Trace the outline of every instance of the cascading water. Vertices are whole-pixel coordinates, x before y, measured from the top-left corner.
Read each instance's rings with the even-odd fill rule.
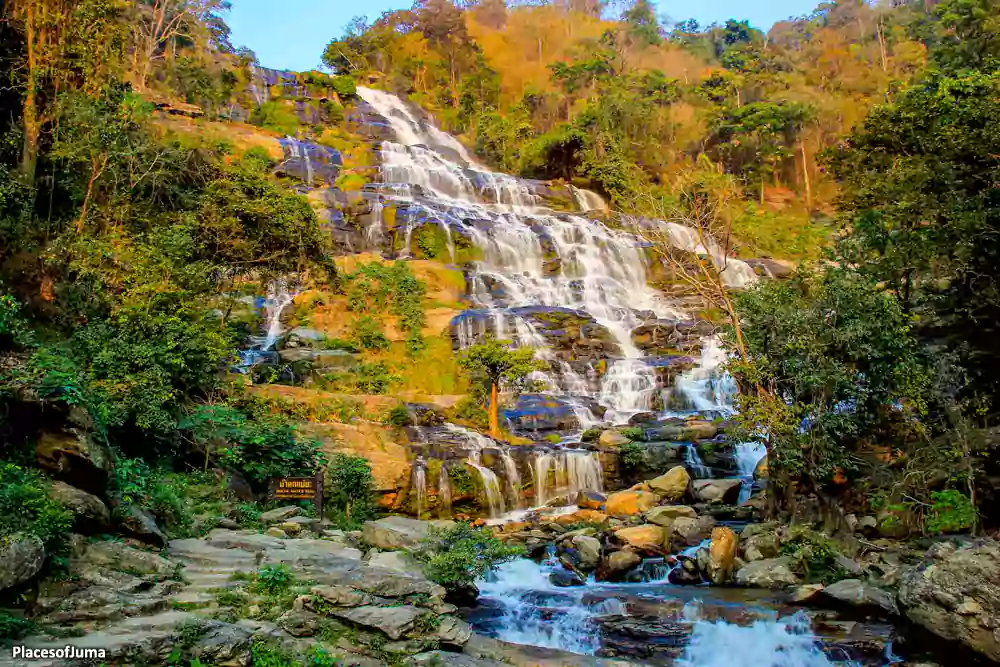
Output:
[[[727,355],[718,338],[713,336],[703,340],[700,361],[698,365],[677,378],[674,387],[668,391],[673,395],[668,402],[675,407],[681,407],[689,411],[729,415],[733,413],[733,404],[737,389],[734,381],[728,373],[723,372],[722,367],[727,360]]]
[[[297,289],[290,288],[284,280],[277,280],[268,285],[267,296],[263,301],[260,308],[263,319],[263,336],[252,336],[250,348],[239,352],[240,361],[236,369],[241,372],[245,372],[254,365],[265,360],[272,360],[276,358],[274,348],[278,340],[285,331],[281,320],[284,311],[291,304],[298,293]]]
[[[682,657],[676,664],[680,667],[831,667],[834,663],[820,650],[812,633],[808,617],[802,612],[778,621],[757,621],[747,627],[719,621],[694,620],[690,641]]]
[[[490,517],[496,517],[504,513],[505,509],[505,504],[499,480],[496,474],[490,469],[482,464],[480,451],[469,452],[466,463],[478,472],[483,488],[483,493],[487,502]]]
[[[597,453],[575,450],[556,450],[536,453],[533,463],[533,472],[535,491],[535,503],[539,506],[544,505],[557,497],[565,495],[569,504],[575,503],[577,492],[585,491],[603,492],[603,472]]]
[[[426,509],[427,486],[426,479],[426,468],[422,459],[418,459],[412,470],[412,484],[416,502],[416,517],[422,517],[424,509]]]
[[[734,450],[734,458],[741,481],[741,487],[739,501],[741,505],[747,501],[752,493],[754,480],[754,474],[759,463],[767,454],[766,446],[760,442],[736,443]]]
[[[705,479],[711,477],[711,471],[704,463],[701,459],[696,446],[692,443],[685,446],[684,462],[685,466],[695,479]]]
[[[438,481],[438,496],[439,518],[444,519],[450,519],[452,515],[452,508],[453,496],[450,477],[446,466],[442,464]]]
[[[508,502],[508,506],[512,509],[517,509],[521,504],[521,499],[522,487],[520,475],[516,462],[511,455],[508,449],[500,448],[500,456],[504,471]]]

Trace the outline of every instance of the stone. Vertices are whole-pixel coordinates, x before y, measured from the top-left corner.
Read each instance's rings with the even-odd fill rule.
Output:
[[[577,550],[579,559],[579,568],[586,571],[593,570],[599,565],[601,557],[601,542],[595,537],[583,535],[577,535],[572,538],[572,543]]]
[[[264,512],[260,515],[260,520],[261,524],[268,526],[273,524],[282,523],[300,514],[302,510],[296,506],[284,506]]]
[[[898,596],[898,602],[903,612],[912,622],[941,638],[962,645],[996,662],[1000,662],[1000,626],[1000,541],[993,539],[983,539],[959,548],[950,543],[936,545],[929,550],[920,564],[906,569],[901,574]]]
[[[691,480],[690,475],[684,466],[676,466],[664,474],[647,482],[652,491],[659,494],[665,501],[672,502],[680,501],[685,495]]]
[[[383,632],[386,636],[393,640],[398,640],[414,629],[419,619],[431,612],[411,606],[384,607],[368,605],[339,610],[332,610],[330,614],[364,628]]]
[[[199,620],[201,632],[196,644],[191,648],[190,653],[192,657],[207,665],[246,664],[250,657],[250,649],[253,630],[240,624],[233,624],[212,620]],[[179,636],[178,625],[174,630]]]
[[[418,654],[411,657],[407,663],[408,667],[509,667],[513,663],[509,660],[504,662],[488,658],[479,658],[460,653],[438,650]]]
[[[833,563],[836,568],[845,573],[857,577],[863,575],[864,571],[861,565],[854,559],[838,554],[833,557]]]
[[[630,440],[617,431],[609,429],[602,432],[599,437],[599,444],[606,447],[617,447],[626,443],[630,442]]]
[[[747,562],[751,562],[778,557],[780,550],[780,542],[777,535],[774,532],[753,534],[741,541],[741,547],[743,551],[743,557]]]
[[[281,616],[277,621],[277,625],[291,635],[295,637],[310,637],[315,635],[320,626],[321,617],[314,613],[303,610],[290,610]]]
[[[632,547],[640,549],[654,549],[661,550],[666,538],[666,532],[662,527],[650,524],[638,526],[620,529],[614,533],[615,537],[621,542]]]
[[[549,580],[554,586],[561,587],[584,586],[585,582],[584,578],[574,571],[567,569],[563,569],[552,572],[549,576]]]
[[[898,614],[897,606],[892,596],[882,589],[857,579],[845,579],[825,587],[821,593],[821,597],[866,610],[878,610],[894,616]]]
[[[814,584],[805,584],[797,587],[790,595],[789,600],[794,603],[799,604],[808,604],[814,602],[817,598],[819,593],[824,590],[825,586],[819,583]]]
[[[167,546],[168,538],[159,527],[153,515],[146,509],[133,505],[126,505],[120,522],[123,529],[130,535],[144,542],[159,547]]]
[[[709,538],[715,525],[715,519],[708,515],[695,518],[683,517],[677,518],[673,523],[671,529],[671,534],[679,537],[682,542],[689,546],[694,546]]]
[[[55,477],[91,494],[100,495],[105,493],[113,461],[110,451],[97,437],[93,437],[82,429],[69,429],[61,431],[45,430],[40,433],[36,441],[36,457],[38,466],[51,473]]]
[[[636,490],[626,490],[609,495],[604,509],[608,515],[615,517],[627,517],[640,514],[649,510],[657,504],[657,496],[651,492]]]
[[[0,540],[0,591],[20,585],[30,580],[40,572],[44,564],[46,556],[43,543],[36,536],[18,533]]]
[[[237,530],[241,529],[240,524],[234,520],[226,517],[218,519],[216,523],[217,527],[229,530]]]
[[[286,535],[294,537],[303,531],[303,526],[299,523],[287,521],[282,523],[278,526]]]
[[[605,561],[605,578],[611,578],[625,572],[641,562],[641,557],[633,551],[625,549],[611,553]]]
[[[607,498],[602,494],[592,491],[581,491],[577,493],[576,504],[580,509],[599,510],[605,505]]]
[[[732,505],[737,504],[742,483],[741,479],[704,479],[702,480],[695,480],[692,484],[693,493],[698,500],[708,503],[718,503]]]
[[[694,509],[688,506],[680,505],[668,505],[654,508],[648,511],[645,517],[647,522],[664,527],[669,529],[675,520],[682,517],[696,519],[698,515]]]
[[[609,518],[606,513],[594,510],[579,510],[571,514],[561,516],[554,518],[556,522],[563,525],[569,525],[577,523],[587,523],[601,525],[607,523]]]
[[[751,562],[746,564],[736,572],[735,581],[738,585],[752,587],[774,589],[783,588],[787,586],[793,586],[799,583],[799,577],[792,571],[792,561],[788,556]]]
[[[101,570],[111,569],[141,575],[156,575],[163,579],[172,577],[178,569],[178,565],[154,552],[140,550],[115,541],[101,541],[89,543],[78,560],[83,567],[97,568]]]
[[[428,537],[432,526],[442,528],[452,526],[454,522],[446,521],[424,521],[398,516],[390,516],[374,521],[368,521],[363,525],[362,538],[366,543],[387,551],[416,548]]]
[[[372,596],[346,585],[328,585],[324,586],[316,586],[311,588],[309,592],[334,606],[341,607],[356,607],[370,604],[372,601]]]
[[[866,516],[859,519],[857,526],[858,530],[865,532],[872,531],[877,529],[878,523],[877,519],[873,516]]]
[[[467,622],[462,619],[449,615],[439,617],[440,621],[432,637],[442,644],[454,647],[460,647],[465,645],[469,641],[472,636],[472,628]]]
[[[73,527],[75,531],[86,534],[95,534],[107,532],[111,525],[111,517],[110,512],[104,502],[96,496],[61,481],[54,481],[50,489],[50,496],[67,507],[74,514],[74,522]]]
[[[369,567],[372,567],[413,576],[423,576],[421,564],[406,552],[398,551],[381,551],[370,555],[368,562]]]
[[[717,586],[728,582],[732,575],[738,548],[738,537],[730,527],[720,526],[712,530],[707,571],[710,581]]]
[[[281,528],[277,526],[271,526],[266,530],[265,535],[271,537],[283,539],[288,537],[285,531]]]

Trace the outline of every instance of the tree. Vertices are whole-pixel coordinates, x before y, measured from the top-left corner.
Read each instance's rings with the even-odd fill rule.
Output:
[[[332,508],[343,513],[345,526],[357,526],[372,517],[375,508],[373,500],[374,484],[370,463],[364,456],[355,456],[341,452],[335,452],[330,459],[327,469],[329,484],[328,501]]]
[[[219,32],[217,27],[224,24],[219,17],[220,13],[229,9],[229,2],[225,0],[138,0],[133,4],[131,22],[132,44],[132,68],[136,84],[141,90],[146,87],[153,63],[164,58],[170,48],[180,42],[196,43],[212,36],[227,35],[228,31]]]
[[[530,348],[511,348],[508,341],[501,341],[491,338],[483,343],[471,346],[463,352],[459,362],[469,375],[472,382],[482,393],[489,396],[489,430],[492,437],[499,438],[501,434],[499,423],[499,394],[502,389],[515,395],[523,391],[528,384],[530,374],[542,368],[542,363],[534,358],[534,350]]]

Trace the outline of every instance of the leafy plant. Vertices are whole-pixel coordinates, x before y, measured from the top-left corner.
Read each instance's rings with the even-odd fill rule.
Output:
[[[286,564],[276,564],[274,565],[266,565],[260,568],[254,577],[252,585],[253,590],[273,595],[277,594],[286,590],[294,584],[294,578]]]
[[[398,427],[404,427],[410,425],[412,421],[408,409],[404,404],[397,404],[390,409],[386,416],[385,421],[387,424]]]
[[[635,470],[644,466],[646,462],[646,455],[645,448],[637,442],[631,440],[618,446],[617,450],[618,464],[627,470]]]
[[[37,625],[29,619],[13,616],[5,612],[0,612],[0,645],[8,646],[12,641],[21,639],[36,631]]]
[[[645,432],[643,428],[639,427],[627,427],[619,430],[619,433],[633,442],[641,442],[645,440]]]
[[[474,528],[468,524],[459,522],[453,527],[445,529],[431,528],[431,534],[414,555],[424,563],[424,571],[430,579],[451,590],[469,586],[477,579],[494,570],[500,565],[523,555],[523,549],[506,545],[486,530]]]
[[[925,521],[926,528],[929,532],[937,534],[944,533],[954,533],[970,529],[975,523],[977,516],[976,508],[968,497],[959,491],[951,489],[931,492],[932,504],[928,511]]]
[[[501,387],[516,395],[528,386],[530,373],[542,369],[542,362],[535,359],[535,351],[530,348],[511,348],[508,341],[499,341],[491,337],[483,343],[471,346],[464,350],[459,362],[469,375],[471,380],[478,388],[481,396],[489,396],[489,430],[493,437],[500,437],[499,416],[499,394]]]
[[[0,542],[18,533],[33,535],[40,539],[47,549],[58,552],[60,544],[65,538],[72,524],[72,514],[66,507],[49,496],[47,490],[47,482],[37,473],[6,462],[0,462]]]
[[[374,482],[369,461],[361,456],[356,456],[336,451],[331,458],[327,469],[329,480],[328,504],[331,509],[343,513],[342,528],[353,529],[372,517],[375,509],[373,500]]]
[[[358,348],[365,350],[371,350],[380,351],[388,349],[390,345],[389,341],[384,332],[384,325],[371,315],[364,315],[354,320],[351,326],[351,339]]]

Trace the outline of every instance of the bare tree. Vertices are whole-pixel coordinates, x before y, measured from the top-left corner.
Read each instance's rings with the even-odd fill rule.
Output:
[[[137,87],[145,89],[153,63],[165,57],[171,45],[180,42],[199,42],[205,35],[207,28],[218,14],[229,7],[228,0],[141,0],[134,5],[135,16],[132,23],[132,69]]]

